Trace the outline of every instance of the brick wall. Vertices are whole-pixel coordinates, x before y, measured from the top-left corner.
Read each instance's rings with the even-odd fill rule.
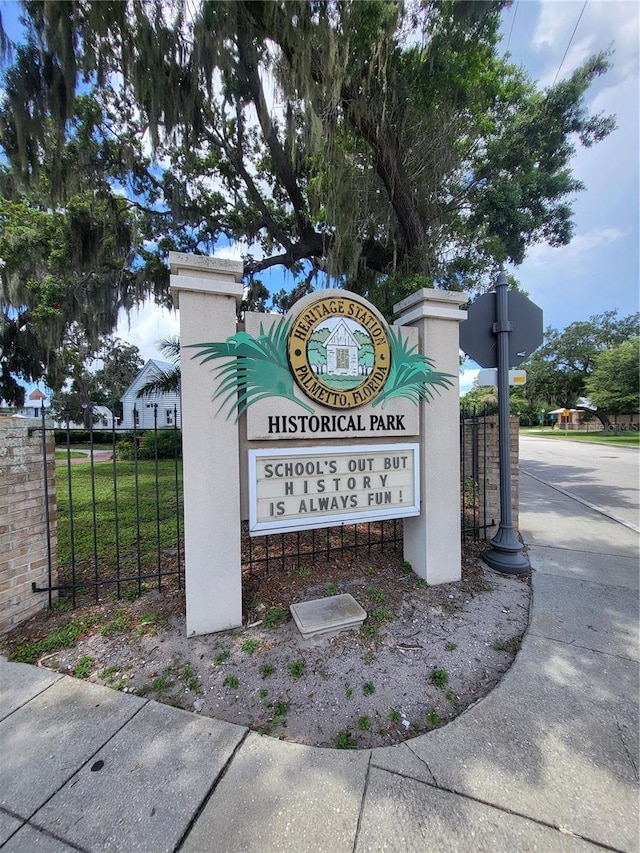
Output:
[[[39,420],[0,417],[0,634],[5,633],[49,604],[47,593],[33,593],[32,583],[48,587],[49,566],[43,458],[42,431],[32,429],[41,425]],[[52,585],[56,584],[55,559],[56,502],[55,491],[55,460],[53,434],[47,435],[47,481],[51,535]]]
[[[475,450],[472,449],[472,430],[465,428],[463,435],[464,470],[470,476],[477,473],[478,493],[478,515],[481,524],[485,518],[487,525],[495,521],[495,526],[486,528],[484,532],[485,538],[490,539],[495,535],[500,519],[499,441],[498,436],[498,415],[477,418],[477,426]],[[512,495],[512,524],[518,530],[519,513],[519,419],[515,416],[510,416],[511,485]]]

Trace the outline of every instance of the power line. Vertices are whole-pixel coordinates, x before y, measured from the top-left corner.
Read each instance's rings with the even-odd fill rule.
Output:
[[[506,47],[505,50],[505,54],[508,52],[513,31],[518,9],[519,4],[519,0],[516,1],[514,8],[514,12],[510,29]]]
[[[588,0],[585,0],[581,11],[579,15],[573,31],[555,76],[553,82],[552,87],[555,86],[558,77],[571,45],[584,12],[587,4]]]

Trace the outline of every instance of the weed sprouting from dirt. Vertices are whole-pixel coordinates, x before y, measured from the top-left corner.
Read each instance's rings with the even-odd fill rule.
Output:
[[[449,675],[446,669],[436,668],[429,674],[429,683],[440,689],[444,689],[447,685],[449,681]]]
[[[200,682],[199,678],[192,668],[190,664],[185,664],[178,676],[187,691],[200,692]]]
[[[447,689],[443,692],[445,697],[455,708],[459,705],[459,700],[455,693],[451,689]]]
[[[348,730],[342,730],[334,737],[334,745],[336,749],[357,749],[357,741]]]
[[[242,642],[241,646],[241,650],[245,653],[249,655],[253,655],[260,645],[260,641],[254,638],[247,638]]]
[[[426,718],[428,725],[434,727],[440,725],[441,719],[439,715],[433,708],[428,708],[426,714]]]
[[[84,679],[88,678],[92,671],[96,659],[88,655],[83,655],[78,660],[74,668],[73,674],[75,678]]]
[[[166,668],[161,675],[157,677],[149,684],[143,685],[138,691],[138,695],[145,696],[151,693],[155,694],[159,698],[166,698],[176,684],[171,677],[171,668]]]
[[[277,627],[287,620],[288,614],[285,609],[278,607],[272,607],[267,610],[262,623],[264,628],[273,628]]]
[[[97,622],[98,616],[92,615],[72,619],[59,628],[53,630],[43,638],[18,646],[9,656],[9,660],[25,663],[34,663],[43,655],[71,647]]]
[[[277,700],[273,705],[273,710],[274,716],[280,717],[284,717],[288,713],[290,706],[290,702],[282,700]]]
[[[100,634],[106,637],[110,637],[120,633],[126,633],[130,628],[132,624],[132,617],[122,608],[118,608],[114,617],[114,618],[100,628]]]
[[[520,638],[514,638],[509,640],[495,640],[491,647],[496,651],[505,652],[513,656],[519,651],[520,645]]]
[[[294,680],[298,680],[304,676],[306,669],[306,663],[302,660],[296,660],[295,662],[288,664],[288,670],[291,676]]]

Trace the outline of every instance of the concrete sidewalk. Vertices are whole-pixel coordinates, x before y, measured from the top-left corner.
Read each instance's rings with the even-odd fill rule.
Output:
[[[619,850],[634,853],[640,848],[638,808],[638,534],[533,479],[522,476],[520,525],[534,567],[531,623],[514,666],[491,694],[445,727],[395,747],[365,751],[324,750],[280,742],[235,726],[25,665],[0,661],[0,849],[8,851],[189,851],[193,853],[363,851],[568,851]]]

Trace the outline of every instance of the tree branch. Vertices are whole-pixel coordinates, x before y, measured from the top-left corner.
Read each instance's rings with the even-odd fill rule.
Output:
[[[266,143],[273,160],[275,172],[291,201],[300,236],[314,231],[307,215],[307,207],[298,182],[298,177],[291,165],[281,144],[270,116],[258,70],[258,55],[247,28],[247,19],[243,3],[238,3],[236,8],[238,16],[237,41],[239,60],[238,76],[244,79],[247,93],[256,110],[257,117]]]
[[[350,109],[350,105],[353,100],[353,95],[348,86],[343,86],[342,96],[347,108],[347,114],[354,127],[363,137],[372,149],[375,170],[386,189],[392,206],[396,214],[398,223],[404,237],[403,251],[410,255],[423,244],[426,236],[426,225],[422,220],[411,185],[411,181],[401,162],[402,157],[395,134],[388,124],[387,120],[383,118],[381,126],[377,126],[367,111]]]

